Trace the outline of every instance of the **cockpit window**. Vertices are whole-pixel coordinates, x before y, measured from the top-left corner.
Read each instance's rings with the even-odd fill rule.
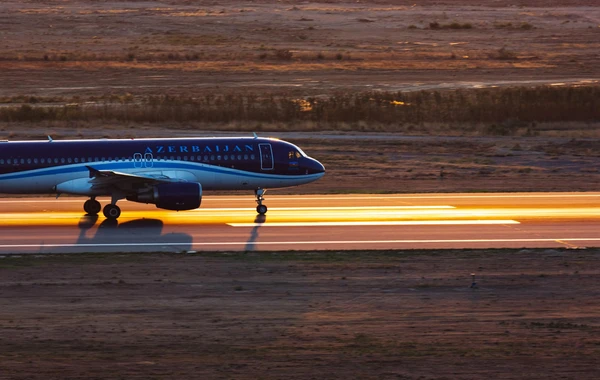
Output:
[[[291,150],[293,151],[289,151],[288,156],[289,159],[298,159],[302,156],[300,152],[297,150]]]
[[[300,148],[296,147],[295,147],[297,151],[300,155],[302,157],[307,157],[307,156]]]

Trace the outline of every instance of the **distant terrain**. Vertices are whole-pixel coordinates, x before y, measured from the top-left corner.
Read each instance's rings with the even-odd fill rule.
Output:
[[[203,95],[246,91],[304,96],[327,95],[337,91],[383,90],[388,91],[549,84],[560,85],[597,83],[599,78],[598,52],[600,48],[600,13],[597,2],[591,0],[553,1],[462,0],[458,1],[337,1],[307,2],[262,0],[250,2],[230,1],[207,2],[151,1],[24,1],[3,0],[0,16],[0,96],[77,96],[82,97],[133,94]]]

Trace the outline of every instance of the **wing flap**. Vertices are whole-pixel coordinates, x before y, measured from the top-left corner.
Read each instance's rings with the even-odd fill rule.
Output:
[[[116,187],[122,189],[138,189],[147,186],[151,186],[159,183],[172,182],[178,181],[178,179],[171,178],[160,173],[152,174],[145,174],[139,173],[133,174],[120,172],[109,170],[99,170],[87,165],[89,172],[90,181],[93,189],[96,189],[110,187]]]

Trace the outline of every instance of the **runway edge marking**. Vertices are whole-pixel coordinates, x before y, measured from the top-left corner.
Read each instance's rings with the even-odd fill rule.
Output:
[[[253,245],[284,245],[288,244],[297,245],[322,244],[397,244],[408,243],[412,244],[445,243],[475,243],[498,242],[536,242],[579,241],[600,241],[600,238],[524,238],[520,239],[460,239],[452,240],[448,239],[428,240],[357,240],[342,241],[336,240],[326,241],[260,241],[249,243]],[[149,243],[136,242],[134,243],[85,243],[79,244],[75,243],[65,244],[1,244],[0,248],[65,248],[88,247],[122,247],[143,246],[156,247],[160,246],[164,247],[181,246],[228,246],[248,245],[249,241],[240,241],[236,242],[197,242],[193,243],[187,242]]]

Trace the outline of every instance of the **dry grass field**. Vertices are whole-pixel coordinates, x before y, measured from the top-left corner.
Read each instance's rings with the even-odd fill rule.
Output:
[[[596,379],[600,362],[600,334],[597,279],[600,274],[600,258],[598,250],[477,250],[467,251],[234,253],[191,255],[127,254],[0,258],[0,369],[1,379],[321,379]],[[472,288],[471,272],[475,274],[476,287]]]
[[[194,94],[249,91],[297,94],[301,96],[329,94],[333,91],[382,90],[409,90],[499,85],[597,82],[600,69],[598,63],[600,14],[596,2],[591,0],[563,1],[507,1],[499,0],[423,1],[419,2],[370,0],[358,2],[333,1],[307,2],[261,0],[250,2],[228,1],[211,2],[197,1],[7,1],[2,2],[0,17],[0,96],[100,96],[110,94]]]

